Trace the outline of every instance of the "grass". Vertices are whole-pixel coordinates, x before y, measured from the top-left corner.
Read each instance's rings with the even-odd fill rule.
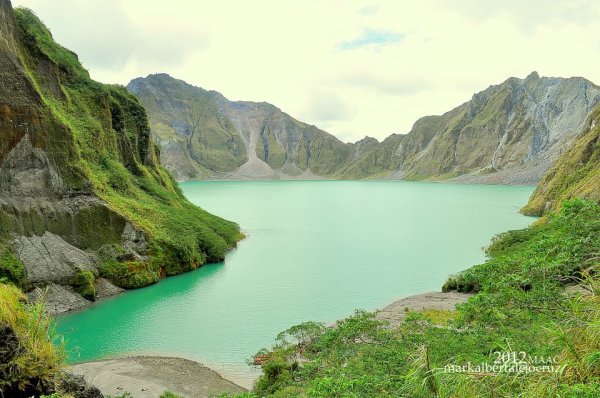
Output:
[[[56,375],[62,368],[66,357],[62,342],[55,333],[53,320],[46,313],[42,304],[27,304],[23,293],[15,286],[0,283],[0,326],[9,327],[14,333],[18,341],[18,350],[16,356],[9,359],[8,363],[0,363],[0,369],[3,376],[0,380],[0,389],[6,397],[18,391],[43,390],[51,386]]]

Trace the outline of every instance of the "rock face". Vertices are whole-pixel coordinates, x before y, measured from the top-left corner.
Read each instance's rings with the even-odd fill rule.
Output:
[[[49,31],[32,12],[26,9],[13,10],[9,0],[0,1],[0,279],[7,278],[27,289],[55,283],[50,290],[57,291],[56,286],[76,283],[75,287],[94,293],[94,279],[101,275],[131,287],[152,283],[162,277],[193,269],[206,261],[219,261],[241,236],[237,225],[209,214],[191,204],[184,198],[172,177],[160,166],[144,108],[124,87],[103,85],[91,80],[75,54],[55,43]],[[119,290],[103,284],[105,295]],[[69,302],[69,294],[57,294]],[[23,272],[24,279],[17,278]]]
[[[540,77],[534,72],[524,79],[513,78],[474,95],[470,101],[441,116],[429,116],[419,119],[408,134],[390,136],[380,143],[368,137],[354,144],[344,144],[325,132],[295,120],[268,103],[231,102],[218,93],[197,88],[163,74],[134,79],[127,88],[139,97],[148,110],[153,133],[162,147],[161,162],[181,180],[212,178],[303,178],[311,176],[350,179],[375,178],[447,180],[472,183],[536,184],[553,165],[581,128],[588,113],[600,101],[600,88],[582,78],[554,78]]]
[[[96,268],[97,260],[92,254],[85,252],[69,244],[64,240],[58,236],[46,231],[43,236],[19,236],[14,243],[16,253],[25,266],[27,274],[28,281],[33,284],[37,284],[47,282],[54,282],[68,284],[70,279],[79,271],[85,271],[98,272]]]
[[[230,101],[217,92],[204,90],[162,73],[132,80],[127,87],[137,96],[148,111],[153,134],[161,148],[161,163],[180,180],[214,178],[256,179],[269,178],[315,178],[319,176],[330,176],[352,155],[352,145],[343,143],[328,133],[294,119],[271,104],[240,101]]]
[[[344,176],[356,176],[386,173],[391,178],[445,180],[473,183],[536,184],[554,163],[580,130],[589,112],[600,101],[600,88],[582,78],[554,78],[540,77],[534,72],[525,79],[511,78],[499,85],[493,86],[473,96],[472,100],[441,116],[429,116],[418,120],[408,134],[391,136],[340,173]]]
[[[581,132],[574,143],[543,178],[530,199],[528,204],[521,210],[526,214],[540,216],[550,210],[556,210],[564,200],[577,197],[586,198],[600,202],[600,106],[596,106],[587,120]]]
[[[40,300],[43,300],[46,310],[50,314],[55,315],[83,308],[92,303],[74,291],[72,287],[60,285],[55,283],[51,283],[42,288],[38,287],[27,294],[29,302],[36,302]]]

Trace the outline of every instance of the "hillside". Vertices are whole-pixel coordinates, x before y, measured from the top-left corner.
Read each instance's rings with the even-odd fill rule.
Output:
[[[600,106],[597,106],[587,120],[583,129],[574,145],[562,156],[548,174],[543,178],[530,199],[528,204],[522,210],[525,214],[538,216],[548,211],[558,209],[561,203],[565,200],[576,197],[582,197],[600,201]]]
[[[164,74],[135,79],[127,87],[138,96],[148,111],[153,133],[162,148],[161,161],[179,180],[217,178],[235,179],[270,178],[329,178],[348,179],[381,178],[418,180],[445,180],[472,183],[535,184],[549,170],[582,127],[587,114],[600,101],[600,88],[583,78],[558,78],[540,77],[534,72],[524,79],[512,78],[474,95],[470,101],[440,116],[429,116],[419,119],[408,134],[393,134],[381,142],[368,137],[353,144],[344,144],[328,133],[294,119],[268,103],[231,102],[215,91],[206,91]]]
[[[81,305],[85,303],[75,292],[90,300],[94,299],[100,285],[113,290],[102,277],[123,288],[146,286],[163,277],[194,269],[208,261],[220,261],[241,236],[237,225],[203,211],[186,200],[171,175],[159,165],[157,149],[151,136],[145,111],[137,99],[123,87],[103,84],[92,81],[75,54],[55,43],[49,31],[30,10],[21,8],[13,11],[9,0],[0,0],[0,172],[0,280],[13,282],[26,290],[51,284],[52,289]]]
[[[127,87],[136,95],[147,109],[154,137],[161,146],[161,161],[179,180],[218,178],[250,179],[255,178],[312,178],[316,176],[331,176],[351,155],[351,145],[345,144],[324,131],[296,120],[271,104],[240,101],[230,101],[216,91],[209,91],[193,86],[164,74],[158,74],[132,80]]]

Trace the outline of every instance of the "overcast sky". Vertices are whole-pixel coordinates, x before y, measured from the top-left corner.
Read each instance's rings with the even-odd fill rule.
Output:
[[[442,113],[470,99],[472,94],[511,76],[524,77],[534,70],[545,76],[583,76],[600,84],[600,2],[579,0],[568,1],[504,0],[335,1],[331,0],[216,1],[192,0],[13,0],[13,4],[30,7],[46,23],[60,43],[76,52],[94,79],[104,82],[126,84],[133,78],[159,72],[165,72],[203,88],[216,90],[233,100],[268,101],[298,119],[316,125],[346,141],[354,141],[367,135],[382,139],[392,133],[407,133],[416,119],[425,115]]]

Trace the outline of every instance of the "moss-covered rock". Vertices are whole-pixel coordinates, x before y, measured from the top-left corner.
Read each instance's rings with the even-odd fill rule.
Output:
[[[26,280],[26,273],[24,264],[15,254],[13,250],[9,247],[0,245],[0,283],[4,282],[4,283],[8,282],[24,288]]]
[[[71,279],[70,284],[74,289],[78,293],[83,297],[89,300],[94,301],[96,296],[96,291],[95,284],[96,276],[90,271],[85,270],[81,270],[74,275]]]

